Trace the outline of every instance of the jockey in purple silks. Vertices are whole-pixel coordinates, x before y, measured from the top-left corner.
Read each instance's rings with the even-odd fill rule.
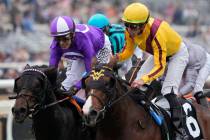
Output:
[[[80,89],[80,81],[82,77],[85,72],[89,72],[91,69],[91,61],[95,56],[100,63],[108,63],[111,53],[111,46],[110,42],[108,38],[100,29],[90,26],[83,24],[75,24],[72,18],[67,16],[60,16],[53,19],[51,23],[51,35],[53,38],[50,48],[51,52],[50,53],[50,58],[49,65],[57,68],[62,57],[66,63],[67,69],[66,75],[66,79],[62,82],[62,86],[64,90],[70,90],[70,87],[74,87],[74,89]]]

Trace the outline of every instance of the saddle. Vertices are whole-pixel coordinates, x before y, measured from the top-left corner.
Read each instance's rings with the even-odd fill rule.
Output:
[[[177,126],[174,125],[170,119],[169,125],[170,124],[172,124],[172,129],[176,131],[172,131],[176,133],[175,134],[176,139],[191,140],[198,140],[203,139],[203,135],[197,118],[196,111],[191,102],[183,98],[179,98],[179,101],[184,112],[182,113],[184,114],[176,114],[177,118],[177,119],[181,119],[180,121],[181,123]],[[171,114],[167,113],[166,115],[166,112],[168,112],[168,109],[166,109],[162,106],[159,106],[157,102],[161,100],[161,99],[156,100],[158,101],[153,101],[154,103],[152,104],[157,104],[155,109],[157,110],[161,110],[161,112],[156,111],[162,115],[163,113],[164,118],[168,118],[166,117]]]
[[[138,93],[138,89],[137,91],[130,94],[129,95],[138,105],[143,107],[151,116],[156,124],[160,127],[162,138],[165,140],[171,140],[175,138],[175,135],[172,130],[173,130],[173,128],[172,121],[170,121],[170,117],[167,112],[163,109],[157,106],[148,100],[146,95]]]
[[[140,94],[142,93],[134,93],[129,96],[136,102],[136,103],[144,107],[144,108],[151,116],[154,120],[155,123],[159,126],[164,140],[182,139],[183,140],[198,140],[203,139],[203,135],[198,120],[197,122],[197,117],[195,109],[189,101],[182,98],[180,98],[180,103],[184,111],[184,114],[177,114],[177,116],[184,116],[182,117],[178,117],[181,118],[181,125],[177,127],[174,125],[170,117],[170,106],[168,102],[168,106],[163,104],[158,104],[158,101],[161,101],[163,97],[166,100],[163,96],[161,97],[155,98],[153,102],[149,101],[146,97],[147,96]]]

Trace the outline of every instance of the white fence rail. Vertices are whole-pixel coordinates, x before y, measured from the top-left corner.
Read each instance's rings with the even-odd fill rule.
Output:
[[[13,140],[12,133],[12,128],[13,116],[11,110],[11,109],[14,104],[15,100],[1,100],[0,103],[0,118],[1,118],[0,120],[6,120],[4,121],[0,122],[3,129],[5,128],[7,130],[2,130],[2,132],[0,132],[1,134],[0,139],[11,140]]]
[[[11,88],[9,89],[13,88],[14,84],[14,79],[8,79],[4,80],[0,80],[0,89]],[[210,82],[210,75],[207,80],[207,82]]]
[[[6,89],[11,88],[9,89],[13,88],[14,84],[14,79],[2,79],[4,80],[0,80],[0,89]]]
[[[22,71],[24,67],[28,64],[32,66],[33,65],[48,65],[48,62],[25,62],[21,63],[0,63],[0,69],[17,69],[18,71]],[[0,79],[0,89],[13,88],[14,83],[14,79]]]

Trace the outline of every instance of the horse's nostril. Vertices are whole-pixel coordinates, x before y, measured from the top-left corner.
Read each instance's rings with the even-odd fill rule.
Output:
[[[26,113],[27,109],[26,111],[26,108],[21,107],[23,108],[14,108],[13,106],[12,111],[12,113],[17,115],[21,113],[21,114]]]
[[[97,111],[95,110],[91,110],[90,112],[90,116],[93,117],[97,116]]]
[[[25,113],[26,112],[26,108],[20,108],[20,113]]]

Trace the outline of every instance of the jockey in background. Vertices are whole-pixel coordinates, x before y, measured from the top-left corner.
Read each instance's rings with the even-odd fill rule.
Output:
[[[72,18],[67,16],[60,16],[53,19],[51,23],[51,35],[53,38],[50,48],[51,52],[50,51],[50,56],[49,65],[57,68],[62,56],[66,62],[67,68],[66,75],[66,79],[62,83],[63,90],[71,90],[75,93],[78,89],[82,88],[79,81],[83,78],[82,77],[85,72],[89,72],[91,69],[91,61],[95,56],[100,63],[106,63],[109,61],[111,54],[111,46],[110,42],[108,38],[100,29],[90,26],[83,24],[75,24]],[[72,86],[73,90],[69,88]]]
[[[122,52],[123,49],[125,44],[125,36],[124,31],[125,33],[125,28],[119,24],[110,24],[110,22],[108,18],[103,14],[98,14],[100,13],[93,15],[89,18],[88,23],[88,25],[94,26],[101,29],[104,33],[108,36],[111,43],[112,53],[114,55],[120,52]],[[129,59],[123,63],[122,64],[121,68],[118,70],[118,74],[122,77],[129,71],[132,66],[132,64],[131,59]],[[142,51],[138,51],[138,58],[142,59]]]
[[[178,90],[182,77],[184,71],[189,60],[189,56],[187,48],[180,35],[174,30],[170,26],[167,22],[154,18],[150,17],[150,12],[148,8],[144,5],[140,3],[132,3],[125,8],[122,19],[126,28],[125,35],[126,43],[123,52],[117,54],[111,59],[116,59],[119,61],[123,61],[131,57],[135,49],[135,44],[142,50],[151,54],[146,60],[140,69],[137,75],[137,79],[132,82],[131,86],[134,87],[139,88],[145,84],[149,83],[163,75],[166,70],[166,77],[163,83],[161,92],[168,101],[171,108],[172,120],[177,127],[181,123],[179,119],[183,111],[177,98]],[[167,70],[165,69],[167,65]]]
[[[203,88],[205,83],[207,79],[210,74],[210,56],[204,49],[204,48],[198,45],[187,42],[186,42],[189,54],[189,63],[188,63],[183,76],[183,80],[179,90],[179,94],[184,95],[190,92],[194,95],[195,98],[198,103],[208,107],[208,102],[204,96],[203,95]]]

